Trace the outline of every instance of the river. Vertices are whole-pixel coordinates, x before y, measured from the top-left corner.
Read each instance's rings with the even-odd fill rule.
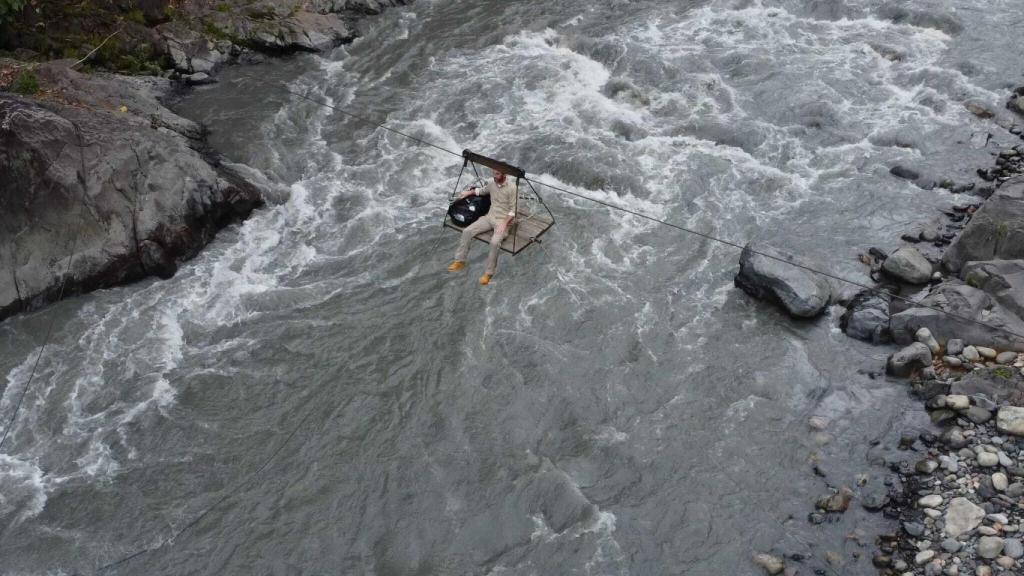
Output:
[[[421,0],[363,23],[365,36],[333,51],[229,69],[176,104],[178,112],[208,124],[215,149],[265,171],[288,188],[288,198],[227,229],[173,278],[96,292],[0,323],[0,422],[10,418],[52,319],[56,327],[0,458],[0,574],[86,574],[146,547],[154,549],[107,571],[122,574],[226,574],[755,575],[751,554],[774,549],[811,554],[802,565],[831,574],[875,574],[870,562],[874,534],[893,527],[857,506],[819,526],[808,522],[814,499],[865,474],[868,489],[880,489],[901,431],[926,427],[927,415],[908,397],[905,383],[877,376],[890,350],[849,339],[838,330],[839,309],[816,321],[798,322],[733,287],[738,251],[544,188],[540,190],[558,220],[541,245],[502,259],[492,286],[477,286],[484,250],[474,246],[467,272],[445,273],[457,236],[440,228],[443,204],[459,173],[459,159],[288,94],[285,86],[454,150],[469,148],[522,166],[533,177],[734,241],[756,238],[859,281],[869,281],[857,254],[874,245],[892,250],[902,232],[966,198],[892,177],[888,168],[904,162],[963,182],[991,157],[968,142],[994,126],[963,109],[968,98],[999,106],[1023,68],[1017,3],[1009,0],[517,1]],[[807,427],[811,415],[831,422],[822,434]],[[841,567],[825,563],[828,551],[837,552]]]

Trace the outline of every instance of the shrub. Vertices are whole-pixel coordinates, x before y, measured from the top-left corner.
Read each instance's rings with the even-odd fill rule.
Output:
[[[27,0],[0,0],[0,24],[13,20],[14,16],[21,11]]]
[[[11,86],[11,91],[24,95],[29,96],[37,94],[40,90],[40,86],[37,78],[31,70],[24,70],[14,81]]]

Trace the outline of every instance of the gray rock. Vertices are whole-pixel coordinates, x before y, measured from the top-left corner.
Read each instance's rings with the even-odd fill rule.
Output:
[[[0,319],[23,310],[37,308],[56,298],[68,261],[69,236],[76,236],[76,254],[72,261],[64,296],[132,281],[151,275],[166,276],[173,274],[177,261],[193,257],[223,225],[244,217],[263,201],[254,186],[225,184],[215,164],[198,153],[200,127],[164,108],[157,99],[171,90],[170,82],[157,78],[139,79],[97,74],[84,76],[55,61],[37,68],[37,75],[46,85],[60,91],[64,100],[81,104],[40,103],[0,93],[0,174],[16,174],[17,178],[0,178],[0,210],[3,214],[0,241]],[[109,109],[109,102],[123,103],[128,113]]]
[[[948,538],[956,538],[977,528],[985,518],[985,509],[964,497],[958,497],[950,500],[946,512],[943,531]]]
[[[934,286],[928,296],[921,300],[922,307],[913,307],[893,315],[890,321],[890,330],[894,341],[900,345],[912,342],[917,331],[926,326],[940,343],[956,336],[980,345],[1009,350],[1024,350],[1024,339],[999,329],[1005,329],[1017,334],[1024,334],[1024,319],[1019,318],[994,300],[992,296],[981,290],[967,285],[957,279],[949,279],[941,284]]]
[[[974,346],[968,346],[963,349],[963,355],[965,359],[970,362],[978,362],[981,358],[980,354]]]
[[[1011,351],[1005,351],[1000,353],[996,356],[995,361],[999,364],[1007,365],[1013,363],[1016,359],[1019,353]]]
[[[953,356],[943,356],[943,362],[947,365],[954,368],[961,367],[963,363],[960,359]]]
[[[982,452],[977,455],[977,461],[979,466],[986,467],[994,467],[999,464],[999,460],[997,455],[993,453],[987,452]]]
[[[899,377],[905,377],[910,375],[914,370],[930,366],[932,361],[932,355],[927,346],[918,342],[914,342],[891,356],[888,360],[886,369],[888,374]]]
[[[971,421],[976,424],[983,424],[991,420],[992,416],[991,412],[979,406],[971,406],[962,413]]]
[[[959,339],[954,338],[947,340],[946,347],[946,354],[954,356],[960,354],[964,349],[963,341]]]
[[[997,354],[994,349],[983,346],[975,346],[980,356],[984,359],[989,360],[993,360],[996,358]]]
[[[959,274],[965,283],[978,288],[991,295],[996,302],[1020,318],[1024,318],[1024,260],[998,260],[994,261],[974,261],[966,263]]]
[[[918,505],[923,508],[937,508],[942,504],[943,500],[942,496],[938,494],[930,494],[922,497],[918,499]]]
[[[785,567],[783,559],[766,553],[754,554],[753,560],[754,564],[762,568],[768,574],[773,576],[782,573]]]
[[[1004,545],[1002,553],[1014,559],[1018,559],[1024,556],[1024,547],[1020,539],[1012,538],[1008,538],[1004,540]]]
[[[204,85],[218,82],[208,74],[204,72],[197,72],[192,74],[183,76],[182,78],[185,82],[187,84],[191,86]]]
[[[1011,434],[1018,436],[1024,436],[1024,408],[1013,406],[1001,406],[997,414],[996,428],[1001,432]]]
[[[882,268],[884,272],[898,279],[911,284],[925,284],[930,281],[934,266],[914,247],[902,247],[893,252],[885,261]]]
[[[977,547],[977,552],[980,557],[988,559],[993,559],[1000,555],[1004,546],[1004,540],[1001,538],[993,536],[986,536],[979,539]]]
[[[759,254],[755,254],[753,250],[779,258],[785,261],[795,260],[790,256],[766,245],[758,243],[748,243],[741,255],[739,272],[735,278],[735,284],[753,297],[780,304],[791,316],[799,318],[810,318],[818,315],[826,308],[831,296],[831,289],[824,277]]]
[[[889,310],[890,304],[888,298],[875,292],[865,290],[855,295],[848,304],[844,313],[840,318],[840,327],[848,336],[877,344],[881,344],[890,341],[889,324],[890,319]]]
[[[1001,472],[997,472],[992,474],[991,478],[993,486],[996,490],[1001,492],[1006,490],[1008,488],[1009,484],[1007,476]],[[1004,520],[1000,523],[1006,524],[1008,521]]]
[[[925,327],[921,327],[915,334],[915,340],[928,346],[933,355],[937,355],[941,352],[941,348],[929,329]]]
[[[1017,95],[1007,102],[1007,108],[1019,114],[1024,115],[1024,97]]]
[[[960,550],[961,545],[956,539],[952,538],[947,538],[942,541],[941,546],[943,550],[950,554],[954,554]]]
[[[1006,401],[1016,405],[1024,404],[1024,376],[1011,368],[1004,366],[979,368],[965,374],[962,378],[951,385],[951,393],[971,396],[975,404],[986,409],[993,411],[997,408],[995,403]]]
[[[897,165],[890,168],[890,174],[902,179],[913,180],[920,178],[920,173],[908,167],[901,165]]]
[[[1024,178],[1017,177],[1004,183],[992,195],[973,216],[962,232],[952,243],[943,255],[943,264],[948,270],[958,272],[968,261],[1013,260],[1024,259]]]
[[[923,524],[916,522],[904,522],[903,527],[904,531],[911,536],[916,537],[923,535],[925,531],[925,527]]]

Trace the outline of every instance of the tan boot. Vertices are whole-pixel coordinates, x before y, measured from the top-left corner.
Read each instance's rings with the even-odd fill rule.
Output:
[[[448,266],[447,270],[450,272],[456,272],[462,270],[465,266],[465,261],[455,260]]]
[[[492,274],[485,273],[480,277],[479,281],[480,285],[484,286],[489,284],[492,277]]]

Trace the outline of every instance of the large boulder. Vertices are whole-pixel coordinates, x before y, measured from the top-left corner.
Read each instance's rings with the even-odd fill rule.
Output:
[[[890,321],[890,331],[895,342],[899,344],[908,344],[914,341],[917,330],[926,327],[941,344],[954,337],[976,345],[986,346],[1001,350],[1024,350],[1024,339],[1009,333],[1024,334],[1024,321],[998,303],[993,297],[984,291],[967,285],[957,279],[952,279],[934,287],[929,295],[922,299],[919,306],[913,307],[893,315]]]
[[[809,318],[819,315],[828,304],[831,297],[831,287],[824,277],[787,263],[789,261],[796,262],[793,257],[768,246],[758,243],[748,243],[742,252],[740,259],[740,270],[735,279],[735,284],[747,293],[756,298],[780,304],[791,316],[799,318]],[[780,261],[761,254],[767,254],[785,261]]]
[[[901,247],[888,256],[882,267],[884,272],[902,281],[912,284],[926,284],[931,280],[933,269],[931,262],[914,247]]]
[[[961,271],[960,276],[968,285],[978,288],[989,294],[1002,306],[1020,318],[1024,318],[1024,260],[997,260],[995,261],[968,262]]]
[[[948,248],[943,257],[943,264],[949,271],[958,272],[969,261],[1008,260],[1024,259],[1024,177],[1015,177],[1002,185],[982,206],[975,214],[961,233]]]
[[[1024,405],[1024,377],[1017,369],[1010,367],[998,366],[987,368],[980,368],[969,372],[951,384],[951,394],[969,396],[982,395],[998,403],[1007,402],[1013,405],[1020,406]]]
[[[157,79],[139,80],[113,76],[82,76],[58,62],[40,68],[38,74],[47,86],[60,93],[63,103],[41,102],[0,93],[0,189],[0,319],[20,311],[35,308],[55,299],[66,281],[65,295],[111,286],[153,275],[166,277],[174,273],[177,262],[195,255],[221,227],[245,216],[262,201],[259,187],[248,182],[237,170],[221,174],[217,160],[201,155],[200,127],[164,108],[155,98],[171,88]]]
[[[865,290],[855,295],[840,318],[840,327],[848,336],[877,344],[888,342],[892,339],[889,331],[890,313],[890,302],[888,297],[879,292]]]

